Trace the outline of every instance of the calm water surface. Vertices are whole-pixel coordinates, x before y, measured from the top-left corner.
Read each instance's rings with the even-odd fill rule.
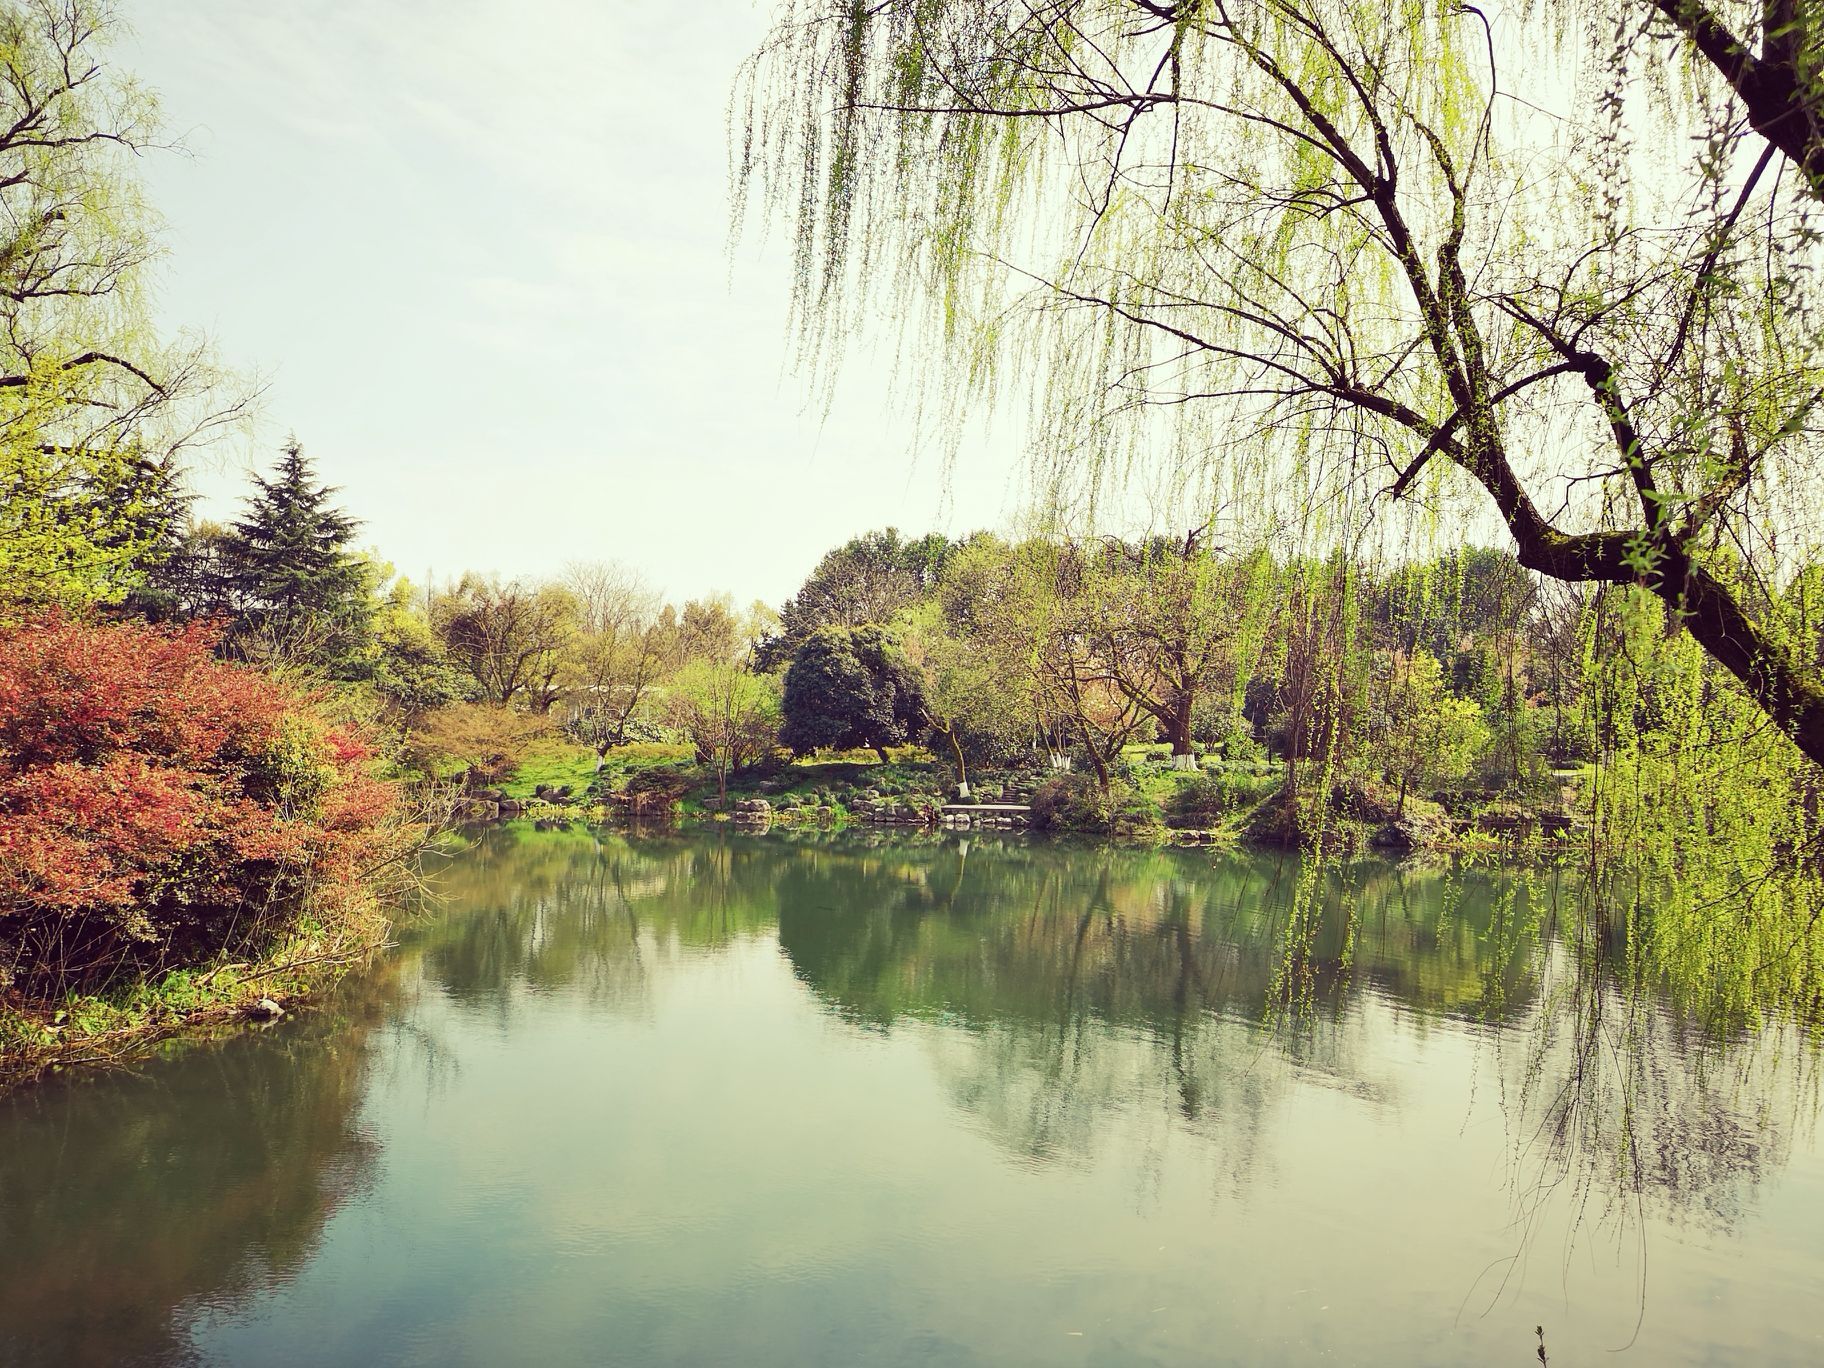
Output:
[[[1824,1181],[1811,1050],[1783,1036],[1709,1044],[1663,1008],[1577,982],[1551,929],[1552,882],[1358,867],[1337,873],[1315,912],[1294,897],[1295,869],[1259,859],[973,842],[620,837],[497,830],[446,869],[450,905],[326,1009],[260,1033],[184,1048],[133,1073],[64,1081],[0,1102],[0,1363],[421,1364],[1535,1364],[1539,1324],[1554,1365],[1824,1363]]]

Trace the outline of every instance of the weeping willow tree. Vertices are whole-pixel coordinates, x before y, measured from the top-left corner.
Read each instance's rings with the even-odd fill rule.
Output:
[[[807,365],[832,384],[845,347],[872,317],[901,320],[928,422],[955,450],[967,417],[1024,400],[1036,481],[1055,524],[1097,516],[1148,483],[1186,490],[1191,523],[1224,509],[1304,574],[1249,612],[1287,619],[1268,661],[1296,737],[1284,807],[1317,855],[1301,865],[1274,998],[1305,1012],[1323,872],[1340,851],[1328,797],[1353,762],[1359,568],[1394,568],[1498,527],[1546,591],[1515,626],[1553,654],[1553,750],[1593,759],[1582,786],[1584,868],[1563,916],[1536,927],[1580,1076],[1652,1037],[1665,1011],[1708,1040],[1737,1040],[1741,1027],[1824,1014],[1824,885],[1817,876],[1824,719],[1819,280],[1820,52],[1809,13],[1783,3],[1710,9],[1686,0],[1557,0],[1492,18],[1472,6],[1337,0],[786,0],[770,37],[744,70],[730,108],[736,219],[784,219],[796,254],[793,324]],[[1625,1172],[1638,1139],[1626,1101],[1603,1143]],[[1614,982],[1626,984],[1627,1012],[1596,1010]],[[1646,1064],[1622,1071],[1621,1092],[1637,1100]]]
[[[1475,7],[1316,0],[791,0],[736,89],[736,213],[756,194],[793,224],[796,318],[810,356],[829,363],[868,305],[889,304],[909,325],[951,418],[1001,401],[1004,380],[1034,376],[1031,434],[1051,489],[1094,502],[1157,460],[1274,527],[1337,545],[1498,518],[1529,569],[1564,581],[1644,587],[1809,758],[1824,761],[1824,681],[1782,588],[1817,548],[1819,366],[1815,181],[1791,170],[1788,150],[1731,84],[1728,66],[1696,58],[1662,76],[1629,45],[1643,34],[1673,55],[1684,0],[1612,12],[1548,7],[1495,24]]]
[[[52,602],[76,607],[118,601],[135,586],[146,559],[166,538],[183,505],[178,493],[178,453],[241,414],[244,398],[224,395],[201,342],[160,340],[149,322],[148,277],[157,254],[154,218],[141,197],[134,159],[159,144],[157,100],[105,61],[116,22],[106,0],[7,0],[0,4],[0,613]]]

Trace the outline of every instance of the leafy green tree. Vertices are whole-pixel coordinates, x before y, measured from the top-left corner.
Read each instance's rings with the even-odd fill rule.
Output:
[[[1250,688],[1250,707],[1285,761],[1288,793],[1297,793],[1310,761],[1327,777],[1346,773],[1357,760],[1364,712],[1368,711],[1371,657],[1360,624],[1361,571],[1346,557],[1338,553],[1321,561],[1298,559],[1275,569],[1266,661]]]
[[[1233,690],[1238,676],[1245,678],[1259,652],[1267,557],[1221,557],[1207,545],[1207,526],[1179,538],[1152,537],[1135,544],[1109,542],[1097,549],[1094,588],[1101,601],[1092,607],[1090,627],[1115,685],[1153,720],[1184,768],[1195,754],[1194,725],[1202,697],[1213,688]]]
[[[774,669],[786,664],[813,632],[822,627],[853,627],[890,624],[900,612],[932,593],[955,546],[938,532],[915,539],[906,539],[891,527],[857,536],[823,556],[799,590],[780,610],[778,627],[762,641],[757,658],[760,668]]]
[[[192,508],[193,499],[186,494],[174,498],[160,520],[155,538],[137,558],[135,581],[119,603],[122,613],[156,622],[181,622],[199,618],[230,618],[221,550],[226,531],[215,521],[195,518]]]
[[[167,346],[156,339],[145,304],[148,268],[156,253],[152,220],[140,198],[136,158],[159,143],[156,102],[103,60],[117,23],[107,0],[14,0],[0,9],[0,614],[51,602],[73,607],[117,604],[144,585],[144,568],[166,542],[178,491],[182,450],[239,414],[239,401],[222,399],[202,345]]]
[[[728,780],[766,758],[778,745],[781,716],[781,691],[778,676],[753,672],[732,661],[694,660],[673,680],[666,695],[673,722],[694,745],[698,762],[710,766],[716,777],[719,795],[726,799]]]
[[[1152,1],[791,0],[739,88],[739,179],[792,221],[800,259],[794,313],[816,355],[835,358],[864,305],[891,306],[922,350],[957,435],[977,405],[998,402],[1014,370],[1036,390],[1032,446],[1061,508],[1118,490],[1152,450],[1206,453],[1209,485],[1244,490],[1263,530],[1296,526],[1318,554],[1356,543],[1366,516],[1410,499],[1472,499],[1506,527],[1521,566],[1567,582],[1646,586],[1808,757],[1824,763],[1824,683],[1778,589],[1812,547],[1824,494],[1824,285],[1817,279],[1815,210],[1823,193],[1818,15],[1802,5],[1712,7],[1683,0],[1620,0],[1541,6],[1505,19],[1499,43],[1476,6],[1365,6],[1327,0]],[[1539,50],[1573,46],[1600,78],[1572,88]],[[1403,542],[1420,520],[1398,515],[1385,533]]]
[[[636,574],[617,564],[575,564],[566,571],[565,585],[577,603],[577,630],[567,649],[562,683],[570,733],[597,751],[598,764],[608,749],[633,739],[635,725],[666,668],[671,664],[675,634],[661,621],[661,596]]]
[[[742,659],[750,648],[750,631],[729,594],[721,593],[686,601],[680,610],[667,605],[661,617],[671,670],[681,669],[693,661],[734,661]]]
[[[477,690],[476,680],[449,658],[421,606],[420,595],[406,579],[393,577],[390,567],[378,566],[372,568],[376,581],[391,585],[374,594],[370,617],[371,639],[351,675],[370,685],[386,702],[408,719],[472,697]]]
[[[1397,815],[1403,816],[1407,792],[1459,779],[1466,775],[1490,740],[1480,704],[1452,694],[1446,686],[1442,668],[1435,657],[1420,650],[1396,669],[1386,704],[1385,733],[1381,753],[1386,772],[1398,785]]]
[[[870,748],[887,764],[886,747],[907,743],[925,723],[922,685],[917,672],[896,642],[879,626],[825,627],[813,632],[796,653],[784,679],[782,744],[801,756],[822,749]]]
[[[453,589],[432,596],[430,621],[448,654],[477,681],[480,699],[503,707],[518,702],[541,714],[548,712],[560,694],[558,686],[564,667],[566,650],[575,638],[578,608],[574,594],[561,586],[466,574]]]
[[[904,643],[908,658],[920,672],[924,715],[929,731],[926,744],[939,751],[947,751],[955,761],[960,798],[969,799],[969,766],[1010,763],[1033,751],[1029,692],[1022,689],[1022,675],[1004,673],[978,642],[951,631],[938,602],[921,604],[909,614]]]
[[[1097,782],[1105,793],[1112,787],[1114,761],[1148,716],[1133,690],[1125,688],[1109,649],[1127,646],[1108,590],[1108,560],[1099,548],[1038,538],[1010,545],[996,538],[978,538],[953,558],[939,591],[949,628],[969,641],[1007,696],[1029,710],[1031,731],[1044,741],[1056,762],[1079,755],[1095,767]],[[1140,669],[1133,665],[1127,677],[1137,679]]]
[[[176,486],[176,466],[155,464],[129,452],[99,451],[53,454],[0,444],[0,607],[52,603],[74,608],[128,603],[137,612],[149,588],[152,572],[175,548],[173,528],[181,524],[188,500]]]

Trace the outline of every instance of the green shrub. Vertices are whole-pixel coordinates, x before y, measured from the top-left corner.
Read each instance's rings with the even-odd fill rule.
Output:
[[[1032,825],[1039,830],[1106,831],[1110,813],[1106,796],[1093,779],[1078,774],[1065,774],[1046,780],[1035,790],[1030,803]]]
[[[1138,790],[1118,787],[1110,796],[1109,832],[1125,839],[1139,838],[1157,834],[1161,829],[1160,811],[1157,805],[1145,794]]]
[[[1160,825],[1158,809],[1142,792],[1124,783],[1117,783],[1106,793],[1092,776],[1071,774],[1054,777],[1037,787],[1031,801],[1032,823],[1041,830],[1127,835],[1141,834]]]
[[[1202,828],[1215,824],[1231,807],[1229,786],[1222,777],[1200,774],[1184,780],[1167,799],[1165,809],[1168,825],[1179,828]]]
[[[1226,735],[1221,742],[1221,753],[1227,764],[1253,766],[1270,764],[1267,748],[1254,735],[1244,721],[1242,726]]]
[[[505,780],[524,762],[537,743],[550,736],[550,719],[487,704],[455,703],[424,715],[415,721],[406,736],[403,759],[408,768],[435,778],[454,778],[466,772],[477,782],[492,784]]]
[[[677,802],[692,785],[692,777],[684,767],[676,765],[659,765],[636,771],[630,775],[625,786],[625,792],[639,799],[646,806]]]

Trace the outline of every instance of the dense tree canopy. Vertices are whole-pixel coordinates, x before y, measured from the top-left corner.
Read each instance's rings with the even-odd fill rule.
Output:
[[[1818,549],[1820,364],[1814,211],[1816,41],[1808,11],[1611,0],[1592,25],[1555,6],[1490,19],[1474,7],[1349,6],[1334,0],[882,0],[796,0],[752,65],[739,97],[739,177],[796,220],[799,316],[828,356],[866,302],[889,301],[926,342],[937,385],[986,403],[1013,368],[1037,378],[1035,448],[1062,499],[1120,485],[1156,450],[1214,501],[1242,503],[1266,531],[1318,550],[1360,547],[1371,513],[1394,549],[1437,515],[1498,517],[1524,566],[1567,581],[1646,586],[1813,759],[1824,759],[1824,686],[1784,587]],[[1572,82],[1544,55],[1562,48],[1591,60],[1597,79]],[[1667,75],[1639,52],[1672,54],[1686,40],[1701,60]]]
[[[575,639],[578,601],[562,586],[468,574],[452,589],[433,598],[432,621],[450,653],[477,682],[482,698],[503,706],[521,699],[538,712],[548,711],[558,696],[557,683],[565,667],[564,648]]]
[[[789,662],[794,652],[819,628],[886,625],[934,588],[954,545],[942,535],[935,532],[916,539],[904,539],[895,527],[856,536],[823,556],[799,590],[781,607],[778,626],[761,644],[759,660],[764,668],[777,668]]]
[[[777,676],[751,672],[742,664],[730,661],[698,660],[687,665],[672,682],[667,696],[672,719],[694,748],[697,759],[714,773],[720,796],[726,798],[729,778],[766,759],[777,747],[780,728],[780,685]]]
[[[565,584],[577,606],[577,631],[565,671],[572,726],[578,736],[600,752],[633,739],[636,718],[667,666],[670,643],[660,621],[661,597],[637,575],[616,564],[573,564],[566,573]]]
[[[857,628],[825,627],[814,631],[794,656],[784,680],[782,744],[801,756],[822,749],[870,748],[886,761],[886,747],[905,744],[916,736],[925,722],[920,678],[896,642],[880,627],[866,626]]]

